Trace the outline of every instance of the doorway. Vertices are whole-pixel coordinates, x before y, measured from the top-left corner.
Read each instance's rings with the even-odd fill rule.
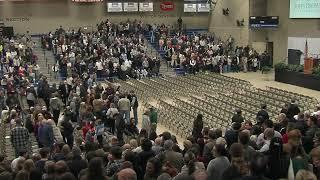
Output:
[[[267,62],[269,63],[266,63],[270,66],[274,65],[273,64],[273,42],[267,42],[267,48],[266,46],[267,56]]]

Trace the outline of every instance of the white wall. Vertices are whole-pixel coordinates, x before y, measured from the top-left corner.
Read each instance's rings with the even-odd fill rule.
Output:
[[[244,46],[248,45],[249,41],[249,31],[248,27],[249,11],[249,0],[218,0],[218,2],[210,18],[210,21],[209,30],[219,36],[224,40],[228,38],[230,34],[235,38],[236,44],[238,44]],[[241,20],[244,19],[245,21],[245,26],[243,27],[237,27],[236,19],[237,20]],[[224,9],[228,8],[230,10],[230,14],[227,16],[223,16],[222,11],[223,7]]]
[[[60,25],[68,27],[92,26],[103,20],[109,19],[114,22],[117,22],[129,19],[134,20],[134,19],[141,20],[146,23],[159,23],[172,24],[176,23],[179,16],[182,16],[183,21],[188,24],[187,28],[208,28],[208,14],[203,13],[197,14],[196,13],[190,14],[183,13],[182,0],[174,1],[176,5],[176,9],[171,12],[164,12],[160,11],[160,1],[155,1],[154,12],[150,13],[106,13],[106,6],[104,3],[82,4],[72,3],[71,0],[53,0],[49,2],[42,2],[16,3],[10,2],[0,3],[0,18],[4,19],[6,25],[14,27],[15,32],[24,33],[27,29],[33,33],[42,33],[54,30]],[[14,22],[7,18],[16,18]]]

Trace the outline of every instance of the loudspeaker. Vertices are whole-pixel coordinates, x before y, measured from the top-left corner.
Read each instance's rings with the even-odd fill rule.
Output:
[[[13,27],[3,27],[3,30],[2,34],[5,38],[6,37],[10,38],[14,36],[14,32]]]
[[[300,63],[301,55],[303,54],[300,50],[296,49],[288,49],[288,64],[290,64],[299,65]]]

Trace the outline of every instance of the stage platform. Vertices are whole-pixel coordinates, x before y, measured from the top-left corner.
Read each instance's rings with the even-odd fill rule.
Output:
[[[311,96],[317,98],[320,102],[320,91],[310,89],[280,82],[275,81],[275,74],[273,71],[267,74],[261,74],[261,72],[252,72],[242,73],[244,72],[238,73],[228,73],[223,75],[234,77],[249,81],[256,87],[260,88],[273,87],[302,94],[304,95]],[[294,78],[296,77],[291,77]]]

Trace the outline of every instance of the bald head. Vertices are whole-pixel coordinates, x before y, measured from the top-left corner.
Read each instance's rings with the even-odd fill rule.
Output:
[[[120,180],[137,180],[137,176],[136,172],[132,169],[131,168],[128,168],[124,169],[117,173],[117,179]]]

